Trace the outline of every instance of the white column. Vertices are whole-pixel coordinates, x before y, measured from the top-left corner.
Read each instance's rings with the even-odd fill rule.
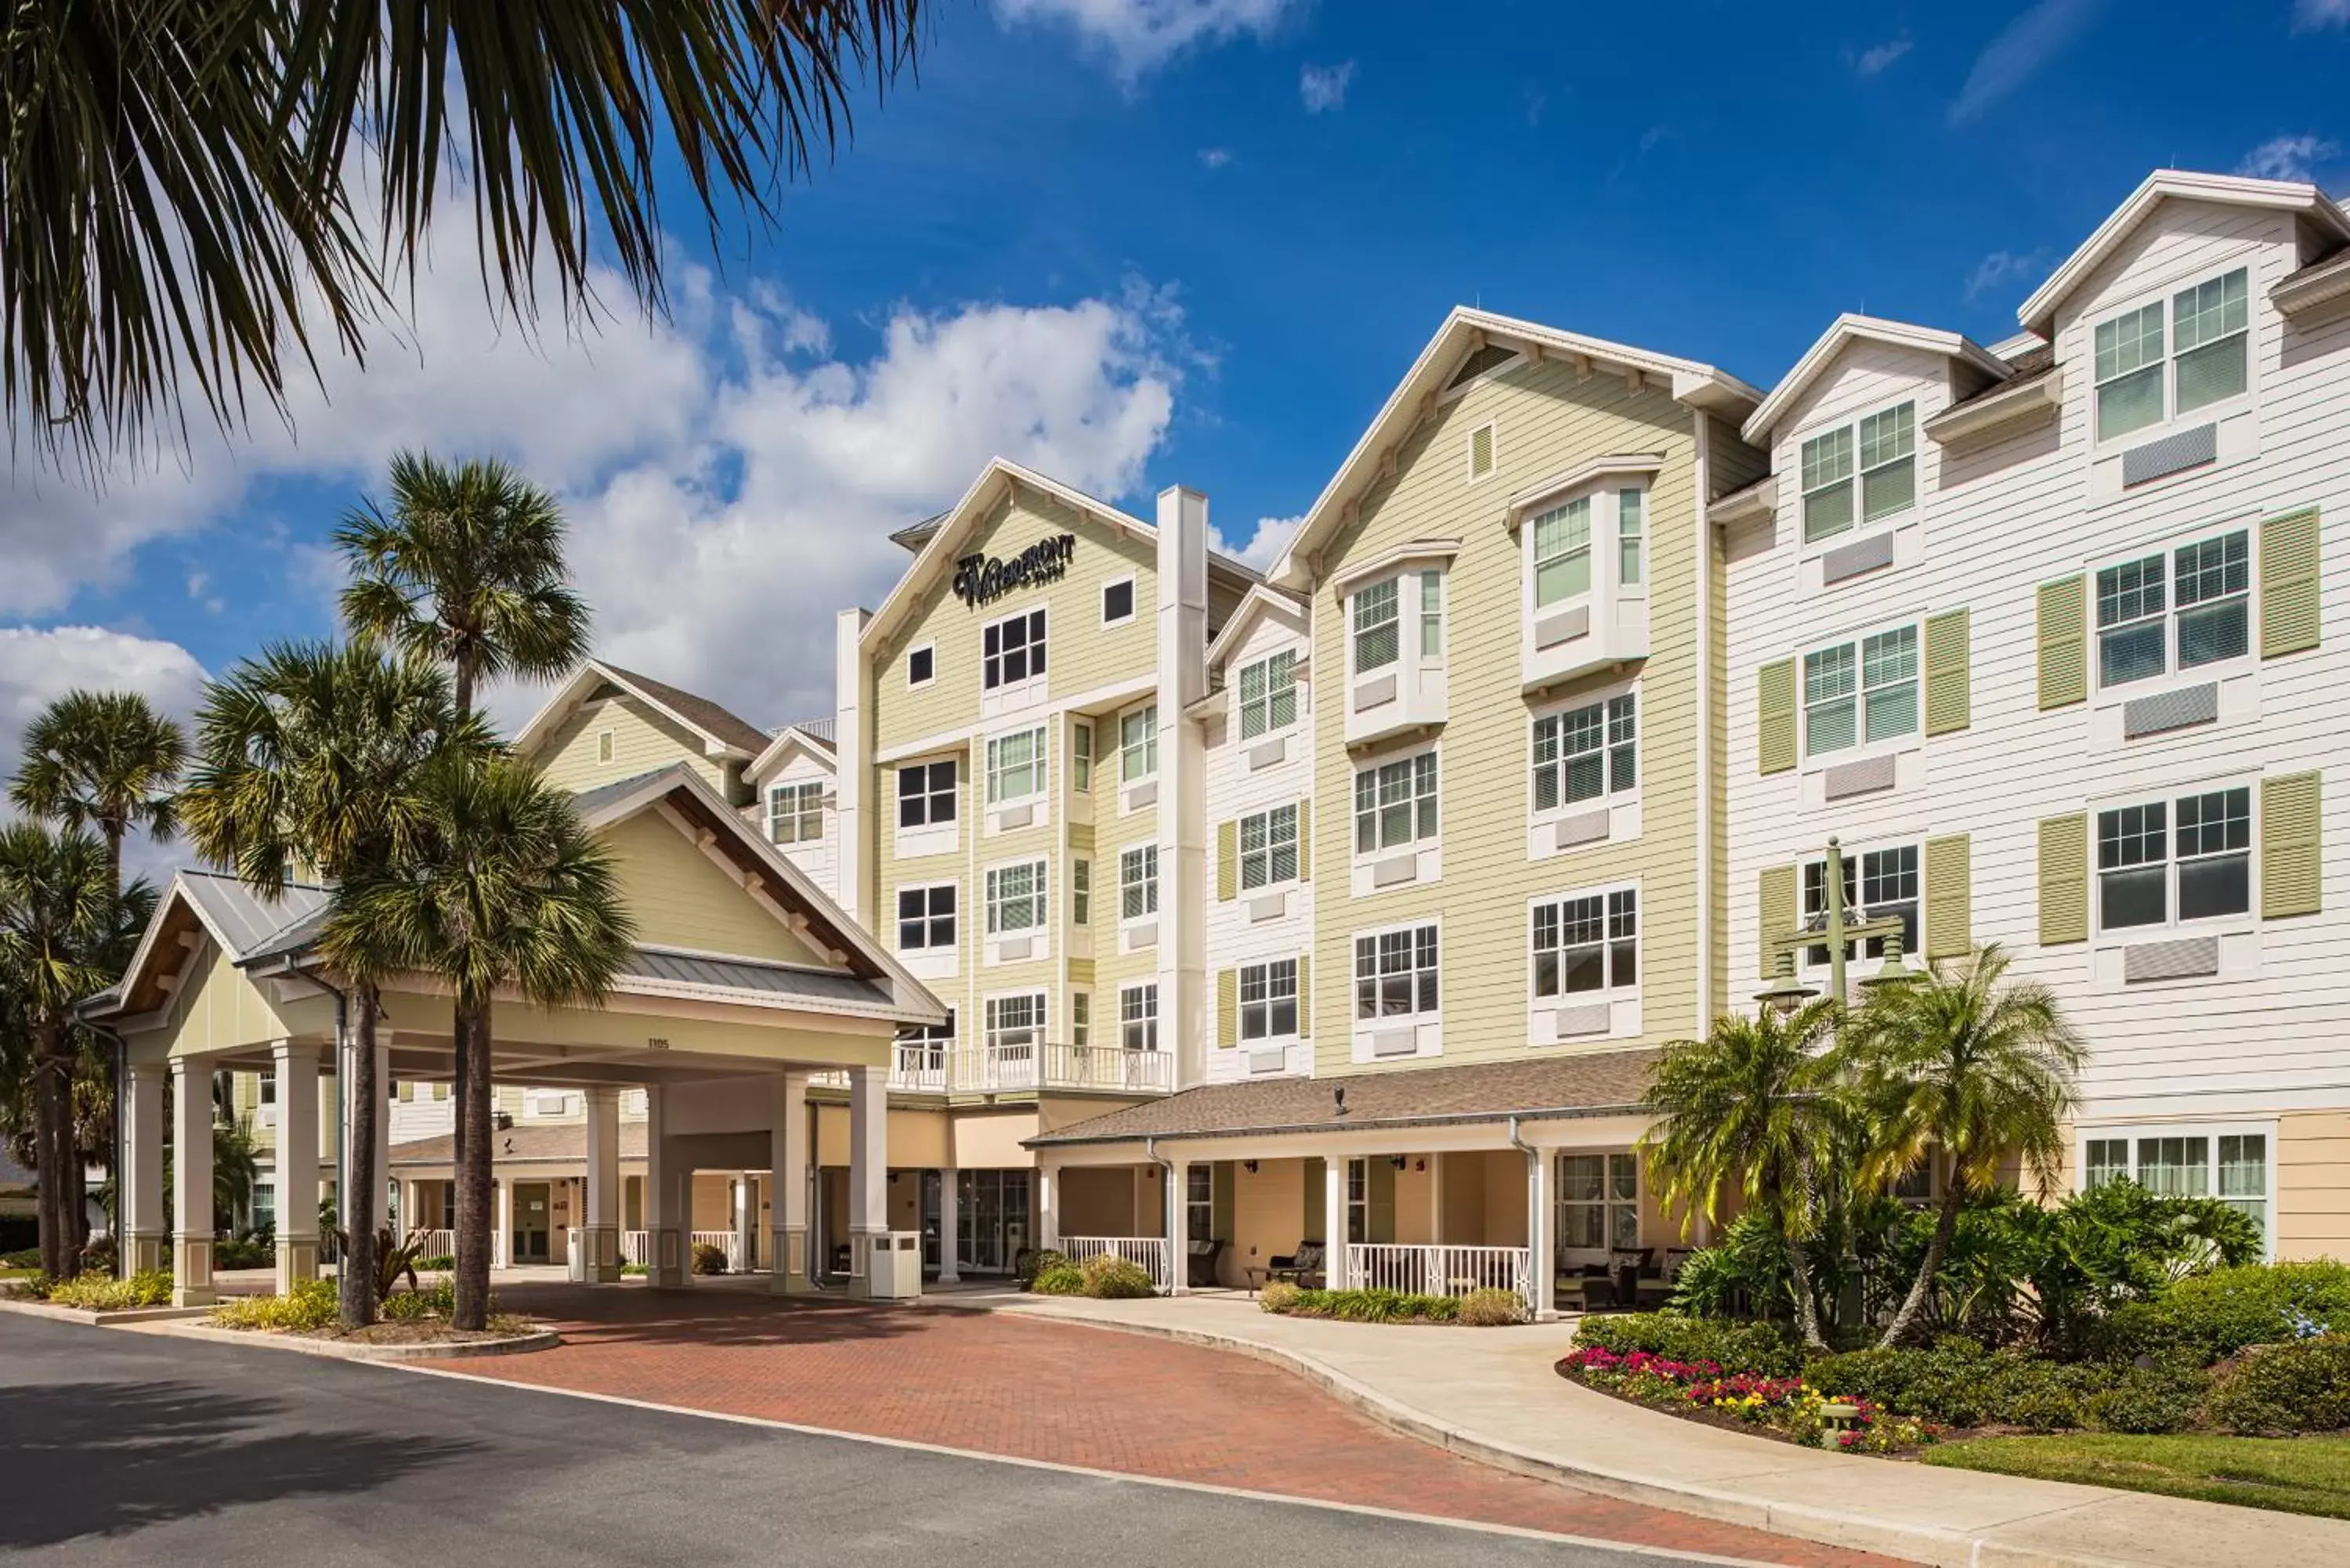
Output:
[[[1165,1173],[1167,1221],[1164,1229],[1169,1274],[1168,1294],[1173,1295],[1189,1294],[1189,1209],[1188,1193],[1191,1162],[1179,1160]]]
[[[126,1277],[170,1267],[169,1229],[163,1210],[164,1087],[168,1073],[164,1062],[130,1063],[126,1077],[123,1106],[125,1169],[121,1201],[125,1242],[119,1262]]]
[[[320,1244],[317,1219],[319,1178],[318,1048],[309,1042],[280,1039],[272,1044],[276,1107],[273,1177],[276,1193],[276,1286],[281,1294],[317,1276]]]
[[[949,1166],[940,1170],[941,1190],[939,1219],[941,1231],[938,1282],[943,1285],[959,1283],[959,1170]]]
[[[859,639],[870,615],[865,609],[852,607],[837,611],[836,622],[836,899],[852,919],[862,919],[870,904],[872,835],[866,801],[871,790],[870,714],[867,702],[868,671]]]
[[[1061,1244],[1060,1224],[1061,1168],[1055,1163],[1040,1162],[1036,1169],[1036,1210],[1037,1244],[1040,1250],[1058,1250]]]
[[[493,1179],[493,1208],[495,1227],[493,1241],[493,1265],[503,1268],[514,1266],[513,1249],[513,1182],[506,1179]]]
[[[1160,905],[1157,982],[1161,1045],[1175,1054],[1176,1087],[1197,1083],[1203,1078],[1207,1033],[1204,941],[1206,895],[1204,730],[1186,711],[1207,692],[1208,506],[1205,496],[1172,486],[1157,497],[1157,641],[1159,772],[1156,811]]]
[[[1555,1319],[1555,1205],[1553,1186],[1556,1157],[1554,1150],[1538,1149],[1527,1155],[1528,1231],[1531,1272],[1529,1309],[1540,1322]]]
[[[687,1283],[686,1233],[691,1230],[690,1190],[685,1194],[689,1207],[681,1207],[676,1171],[667,1147],[666,1086],[658,1084],[647,1085],[647,1153],[644,1189],[644,1218],[648,1239],[648,1278],[655,1287],[679,1288]]]
[[[1335,1155],[1325,1159],[1325,1188],[1326,1282],[1331,1290],[1349,1288],[1347,1266],[1347,1158]]]
[[[1445,1154],[1433,1150],[1429,1156],[1430,1216],[1430,1240],[1432,1244],[1442,1244],[1444,1241],[1444,1196],[1443,1175]]]
[[[380,1028],[376,1042],[375,1078],[379,1096],[375,1122],[374,1150],[375,1191],[373,1208],[380,1223],[388,1220],[387,1197],[390,1188],[391,1108],[395,1099],[390,1064],[391,1031]],[[394,1230],[395,1236],[401,1236],[409,1226],[404,1210],[401,1225]]]
[[[887,1179],[887,1068],[879,1066],[858,1066],[850,1069],[850,1147],[848,1231],[851,1250],[850,1287],[852,1294],[864,1294],[870,1289],[870,1256],[876,1239],[888,1236]]]
[[[586,1282],[609,1284],[621,1279],[619,1243],[621,1199],[619,1179],[619,1092],[618,1086],[605,1085],[588,1088],[583,1096],[586,1122],[586,1167],[583,1199],[582,1256]]]
[[[770,1218],[773,1255],[770,1289],[777,1293],[806,1294],[813,1292],[808,1256],[808,1214],[810,1155],[806,1096],[807,1076],[803,1071],[779,1074],[775,1081],[774,1122],[771,1130],[771,1160],[775,1188]]]
[[[754,1172],[744,1170],[737,1173],[733,1180],[733,1233],[739,1272],[749,1273],[755,1270],[759,1205],[757,1178]]]
[[[173,1305],[206,1306],[215,1300],[213,1272],[214,1241],[212,1075],[211,1057],[179,1057],[170,1063],[172,1096],[173,1186]]]

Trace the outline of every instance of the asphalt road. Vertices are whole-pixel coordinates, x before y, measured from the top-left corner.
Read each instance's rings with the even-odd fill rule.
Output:
[[[502,1568],[592,1568],[603,1564],[1118,1564],[1121,1568],[1230,1568],[1236,1562],[1409,1568],[1458,1563],[1624,1568],[1687,1559],[916,1451],[286,1354],[0,1315],[0,1563],[191,1567],[487,1563]]]

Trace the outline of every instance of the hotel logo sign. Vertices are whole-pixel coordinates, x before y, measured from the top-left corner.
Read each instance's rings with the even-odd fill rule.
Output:
[[[1074,557],[1075,535],[1065,533],[1040,540],[1008,560],[975,553],[957,559],[951,591],[968,606],[976,607],[1022,587],[1053,582],[1065,576]]]

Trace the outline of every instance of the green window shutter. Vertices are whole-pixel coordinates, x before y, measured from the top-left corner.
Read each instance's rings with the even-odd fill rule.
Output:
[[[1303,882],[1311,880],[1311,802],[1301,798],[1297,804],[1297,850],[1298,879]]]
[[[1326,1161],[1319,1158],[1309,1158],[1303,1162],[1304,1188],[1301,1240],[1306,1241],[1325,1241],[1325,1207]]]
[[[1395,1169],[1391,1156],[1366,1156],[1366,1241],[1369,1243],[1391,1243],[1395,1237]]]
[[[1235,1193],[1235,1168],[1232,1161],[1217,1161],[1211,1166],[1211,1239],[1223,1240],[1229,1244],[1234,1233]]]
[[[2261,653],[2264,659],[2318,648],[2321,632],[2319,510],[2312,507],[2264,521],[2261,526]]]
[[[1924,732],[1929,736],[1962,731],[1970,723],[1970,611],[1962,608],[1929,617],[1924,623],[1925,654],[1925,708]]]
[[[1929,960],[1963,957],[1971,950],[1970,913],[1970,846],[1968,835],[1958,835],[1927,839],[1924,847],[1925,900],[1924,954]]]
[[[2089,933],[2088,881],[2088,819],[2085,813],[2041,820],[2038,839],[2039,940],[2043,946],[2085,942]]]
[[[1220,900],[1229,901],[1237,895],[1237,822],[1227,820],[1218,826],[1218,896]]]
[[[2312,772],[2263,778],[2261,792],[2261,839],[2262,914],[2263,919],[2288,918],[2319,913],[2322,904],[2321,787],[2319,773]]]
[[[1301,954],[1297,959],[1297,1033],[1300,1039],[1311,1039],[1311,960],[1309,955]]]
[[[1776,961],[1770,943],[1791,929],[1800,917],[1798,868],[1793,865],[1762,868],[1759,877],[1759,943],[1762,952],[1760,970],[1762,979],[1773,978]]]
[[[1224,969],[1217,972],[1217,1042],[1220,1048],[1231,1048],[1238,1044],[1237,970]]]
[[[1794,769],[1797,761],[1797,691],[1795,660],[1792,658],[1763,666],[1758,670],[1758,772],[1766,775]]]
[[[2080,575],[2042,585],[2037,591],[2037,630],[2038,707],[2043,711],[2085,701],[2088,695],[2086,576]]]

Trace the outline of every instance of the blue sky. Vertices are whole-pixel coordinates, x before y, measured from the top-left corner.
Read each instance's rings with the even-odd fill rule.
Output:
[[[184,710],[199,681],[272,638],[328,631],[338,567],[320,542],[401,445],[512,457],[562,494],[608,654],[728,701],[762,724],[829,708],[832,610],[880,598],[904,559],[880,534],[946,503],[998,451],[1140,510],[1168,483],[1202,489],[1231,546],[1267,552],[1315,493],[1449,306],[1463,301],[1711,362],[1767,387],[1841,309],[2009,337],[2017,302],[2154,166],[2307,176],[2350,194],[2350,0],[2251,0],[2225,6],[2077,0],[1957,7],[1701,5],[1629,7],[1269,0],[970,0],[939,9],[920,78],[861,114],[854,144],[785,198],[773,232],[733,226],[714,249],[696,213],[673,207],[679,308],[648,326],[611,286],[612,317],[584,335],[546,323],[535,338],[484,310],[463,209],[452,207],[408,319],[387,324],[367,369],[332,362],[291,416],[158,462],[125,462],[99,496],[19,459],[0,506],[0,764],[31,707],[72,682],[125,681]]]

